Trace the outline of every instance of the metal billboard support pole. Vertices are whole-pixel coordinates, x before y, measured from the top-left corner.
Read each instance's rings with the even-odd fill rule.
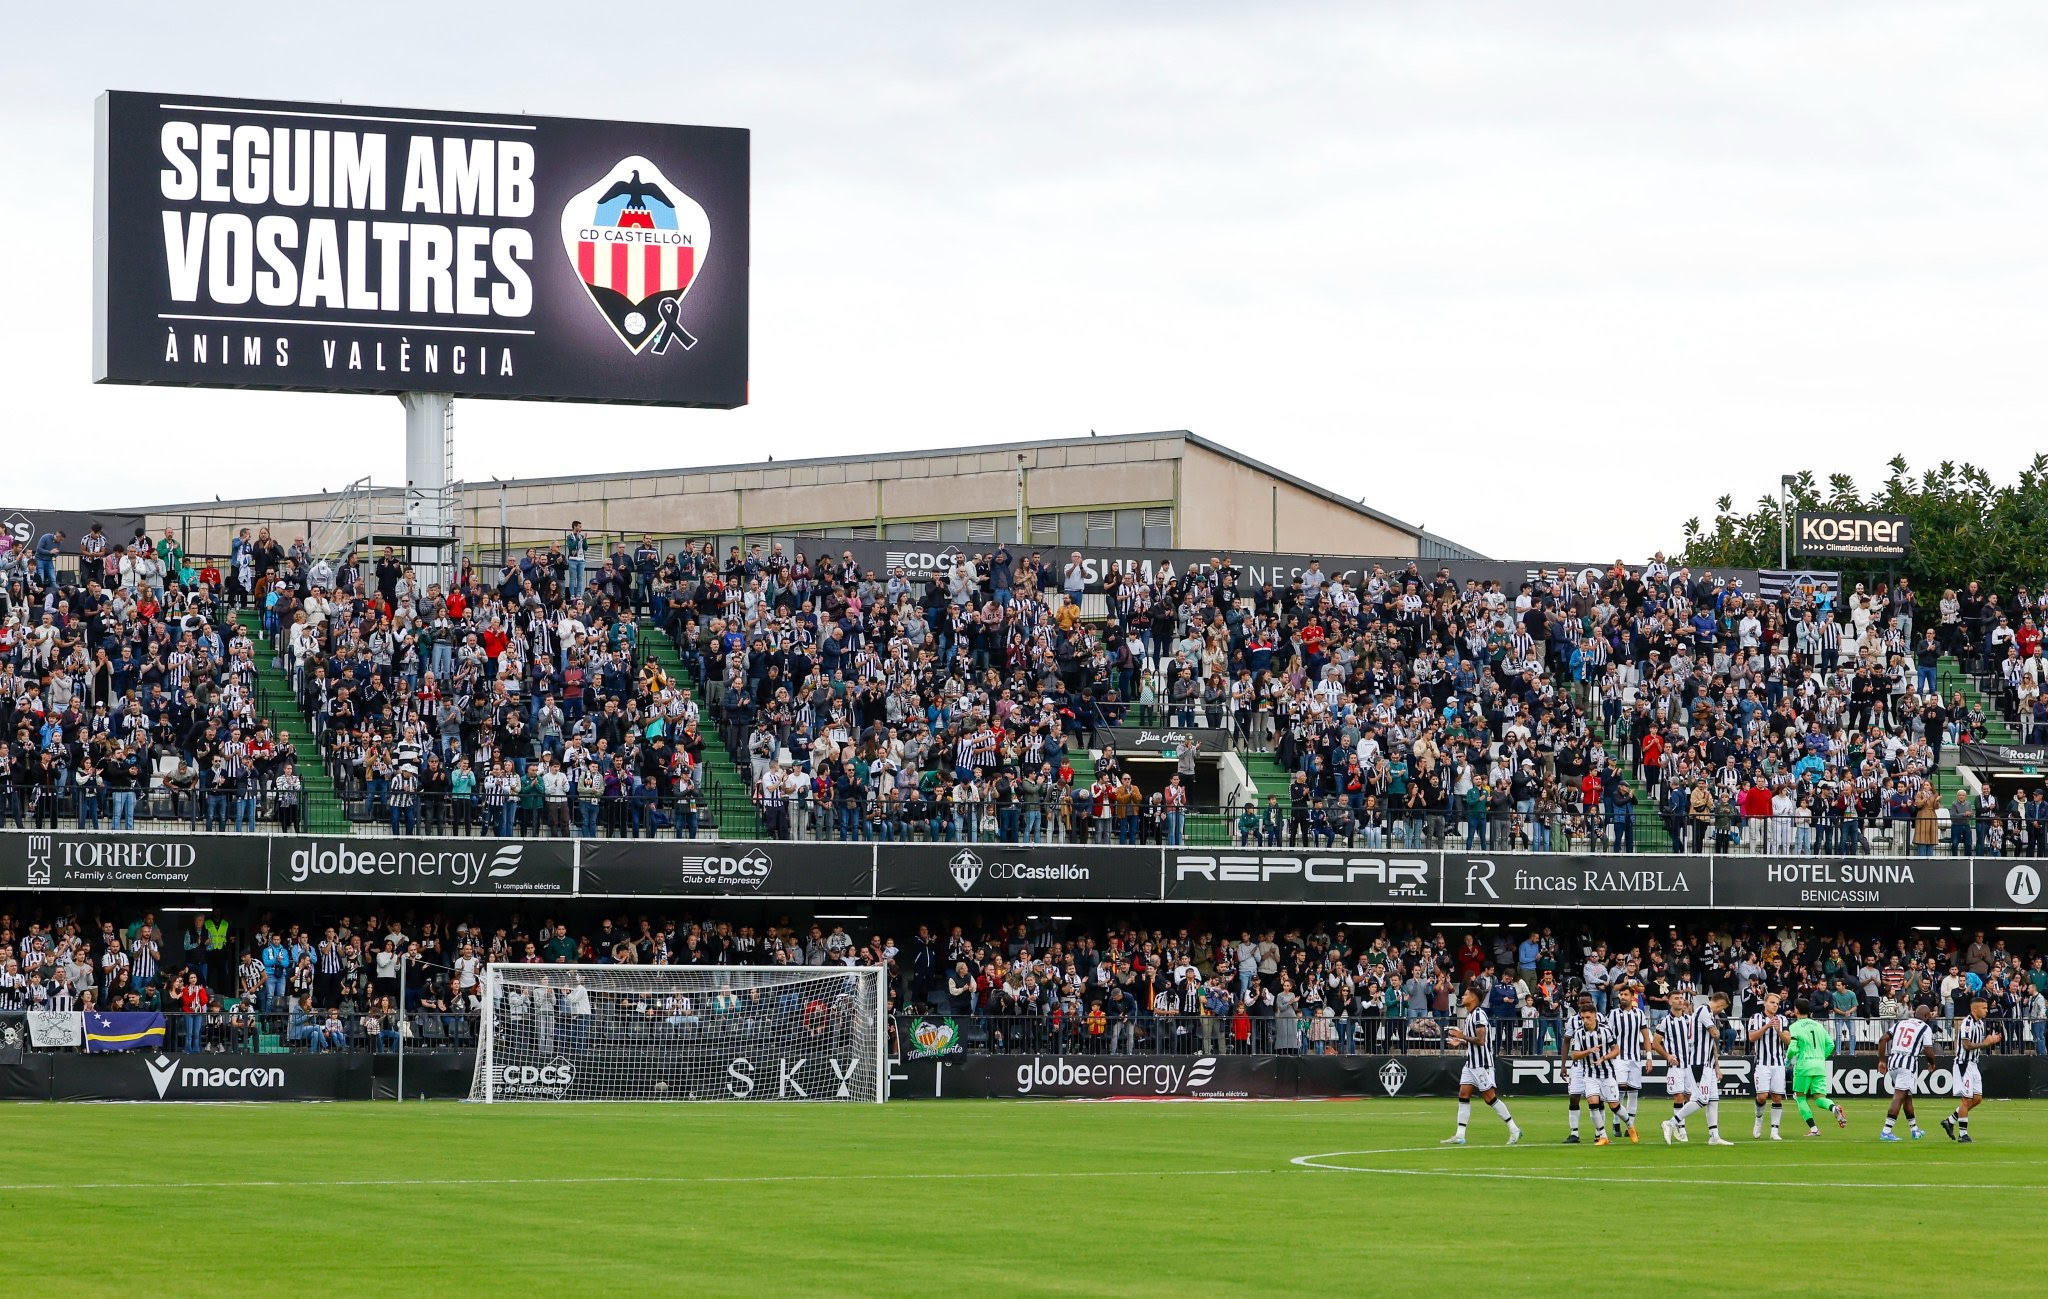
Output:
[[[431,547],[433,559],[425,563],[415,563],[423,586],[438,582],[447,590],[448,575],[442,573],[453,534],[453,512],[450,491],[452,467],[453,395],[445,393],[405,393],[398,397],[406,411],[406,488],[404,496],[404,533],[421,538],[421,545]]]

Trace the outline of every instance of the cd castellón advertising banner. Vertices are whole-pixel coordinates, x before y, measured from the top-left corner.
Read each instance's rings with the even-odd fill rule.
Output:
[[[750,133],[737,129],[109,91],[98,102],[95,382],[497,397],[732,408],[747,402]]]

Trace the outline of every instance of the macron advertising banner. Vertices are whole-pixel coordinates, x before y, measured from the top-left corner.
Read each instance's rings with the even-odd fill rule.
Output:
[[[95,382],[581,401],[731,408],[747,402],[750,133],[739,129],[110,91],[97,102]]]

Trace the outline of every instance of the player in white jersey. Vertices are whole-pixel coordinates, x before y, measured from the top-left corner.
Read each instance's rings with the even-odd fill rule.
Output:
[[[1926,1134],[1919,1126],[1914,1112],[1913,1093],[1918,1084],[1920,1060],[1934,1041],[1934,1010],[1922,1005],[1911,1016],[1895,1025],[1886,1042],[1886,1085],[1893,1097],[1879,1139],[1893,1143],[1901,1139],[1894,1132],[1895,1123],[1903,1109],[1912,1138],[1918,1140]]]
[[[1686,1143],[1689,1139],[1685,1119],[1704,1109],[1709,1117],[1709,1146],[1733,1145],[1720,1136],[1718,1126],[1718,1047],[1719,1027],[1716,1010],[1708,1005],[1695,1005],[1687,992],[1673,992],[1670,997],[1670,1013],[1657,1035],[1659,1052],[1667,1063],[1667,1089],[1673,1101],[1673,1116],[1660,1125],[1666,1143]],[[1727,995],[1718,992],[1711,998],[1713,1005],[1725,1010]]]
[[[1643,1065],[1652,1046],[1653,1038],[1640,1005],[1640,991],[1633,982],[1620,985],[1614,990],[1618,1005],[1607,1013],[1605,1024],[1614,1037],[1619,1053],[1614,1065],[1620,1101],[1617,1119],[1632,1143],[1637,1142],[1636,1118],[1642,1086]]]
[[[1984,1092],[1978,1057],[1982,1051],[2004,1041],[2001,1031],[1987,1029],[1988,1001],[1983,995],[1974,995],[1971,1000],[1968,1015],[1957,1022],[1953,1073],[1959,1102],[1955,1111],[1940,1121],[1945,1134],[1958,1143],[1972,1143],[1969,1128],[1969,1113],[1981,1102]]]
[[[1614,1068],[1619,1049],[1610,1030],[1605,1026],[1591,997],[1582,997],[1578,1004],[1578,1017],[1566,1026],[1569,1088],[1569,1132],[1565,1144],[1580,1144],[1580,1103],[1583,1098],[1593,1111],[1597,1145],[1608,1145],[1606,1106],[1614,1106],[1619,1125],[1619,1091]]]
[[[1476,1091],[1507,1125],[1509,1146],[1518,1143],[1523,1134],[1505,1103],[1499,1099],[1495,1078],[1493,1047],[1488,1017],[1481,1007],[1481,996],[1477,982],[1468,982],[1461,991],[1459,1021],[1447,1034],[1447,1041],[1466,1048],[1466,1059],[1460,1078],[1456,1133],[1441,1144],[1465,1145],[1473,1095]]]
[[[1761,1011],[1750,1015],[1747,1025],[1756,1115],[1752,1131],[1753,1138],[1762,1138],[1767,1105],[1769,1110],[1770,1140],[1781,1141],[1782,1106],[1788,1093],[1786,1075],[1786,1046],[1791,1036],[1784,1016],[1780,1011],[1781,1000],[1778,993],[1765,993]]]

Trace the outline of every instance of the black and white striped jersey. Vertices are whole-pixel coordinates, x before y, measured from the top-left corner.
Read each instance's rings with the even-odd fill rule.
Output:
[[[1916,1018],[1899,1021],[1893,1030],[1887,1044],[1887,1072],[1914,1071],[1919,1068],[1921,1056],[1933,1039],[1932,1028],[1925,1022]]]
[[[1617,1008],[1606,1015],[1604,1025],[1620,1049],[1619,1061],[1640,1064],[1644,1057],[1643,1035],[1644,1017],[1641,1008]]]
[[[1489,1021],[1485,1010],[1476,1008],[1460,1015],[1459,1029],[1466,1039],[1467,1064],[1470,1068],[1491,1070],[1494,1066],[1493,1045],[1490,1038]]]
[[[1672,1057],[1673,1067],[1696,1071],[1715,1058],[1715,1041],[1716,1031],[1713,1012],[1708,1007],[1695,1005],[1683,1015],[1674,1014],[1667,1017],[1661,1028],[1665,1051]]]
[[[1956,1037],[1953,1070],[1958,1075],[1977,1063],[1988,1028],[1986,1022],[1970,1017],[1965,1017],[1955,1022]]]
[[[1579,1020],[1567,1024],[1568,1051],[1574,1055],[1570,1063],[1583,1071],[1586,1077],[1598,1080],[1609,1080],[1615,1077],[1614,1062],[1604,1058],[1616,1044],[1612,1031],[1603,1024],[1588,1030]],[[1592,1052],[1586,1056],[1577,1056],[1581,1052]]]
[[[1782,1067],[1787,1063],[1785,1045],[1779,1035],[1786,1027],[1783,1014],[1767,1015],[1759,1011],[1748,1018],[1748,1031],[1753,1034],[1762,1031],[1763,1035],[1750,1043],[1753,1062],[1757,1067]]]

